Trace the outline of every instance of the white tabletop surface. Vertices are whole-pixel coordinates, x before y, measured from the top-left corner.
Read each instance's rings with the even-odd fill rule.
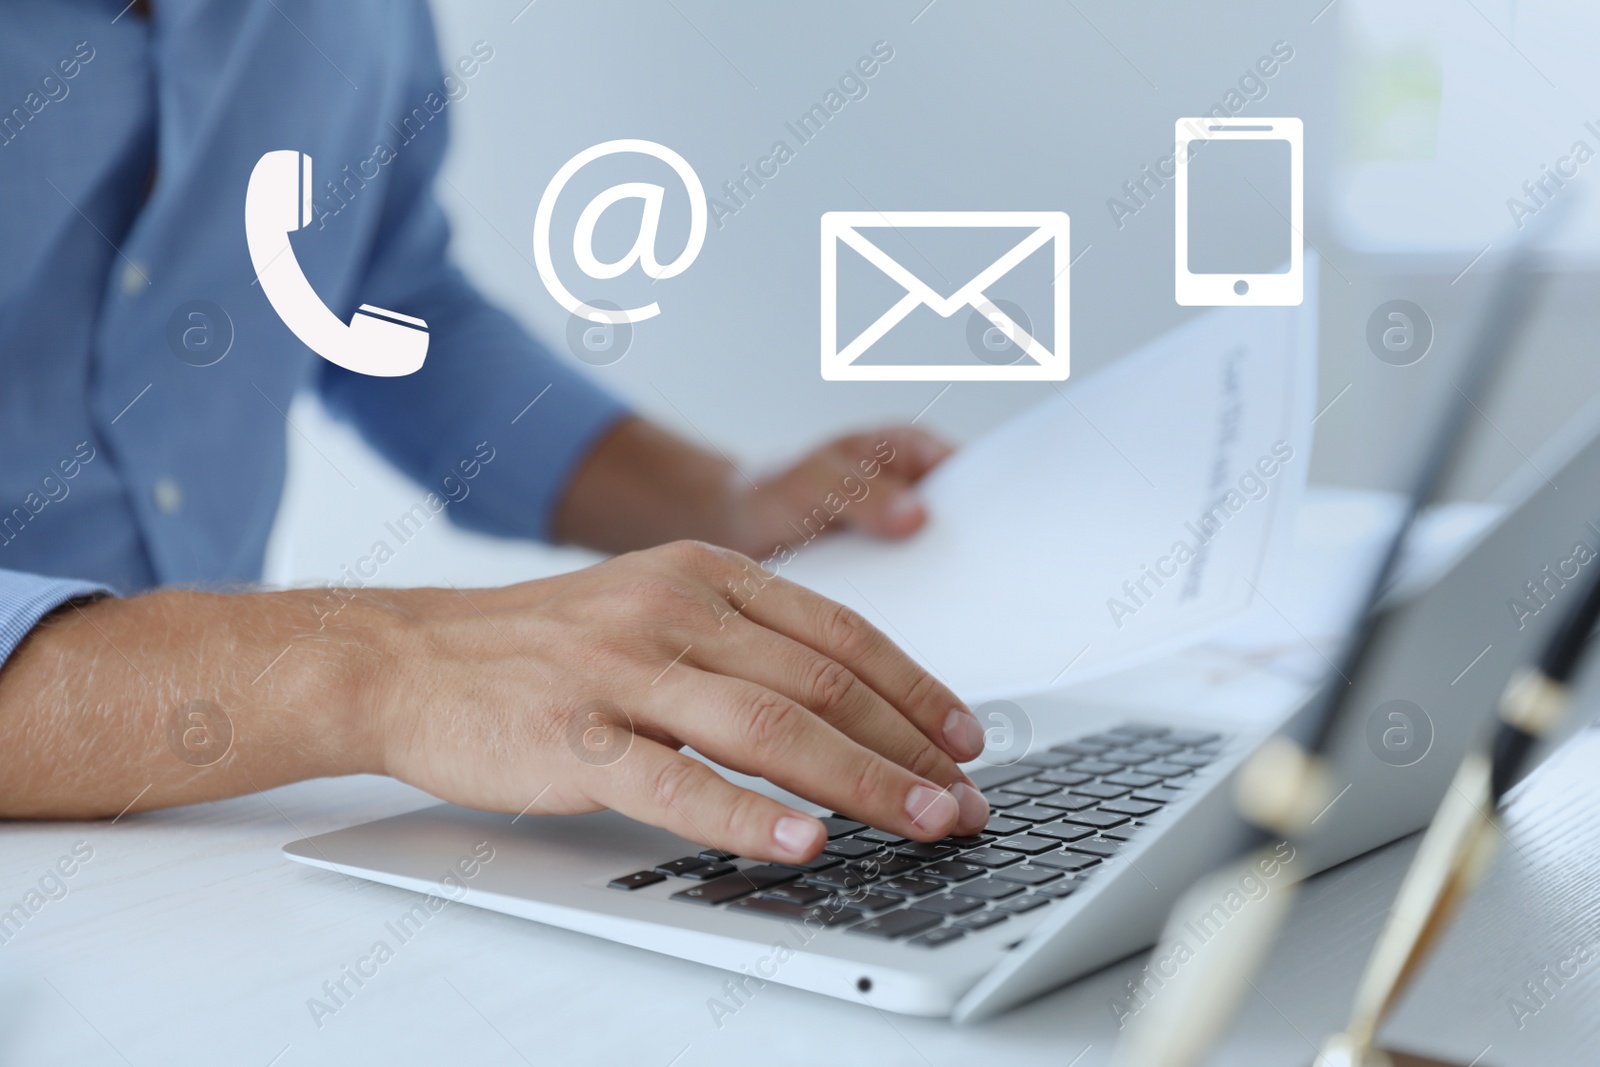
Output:
[[[699,1065],[706,1064],[1098,1064],[1108,1062],[1117,1033],[1110,1002],[1139,965],[1127,960],[989,1023],[969,1027],[892,1015],[773,984],[719,1026],[707,1006],[725,979],[714,969],[451,903],[319,1025],[308,1005],[414,901],[410,893],[291,863],[278,850],[288,840],[423,805],[428,797],[389,780],[354,778],[308,782],[230,801],[88,824],[8,824],[0,833],[0,908],[22,901],[63,858],[88,856],[48,901],[0,946],[0,1063],[97,1065],[418,1063]],[[1513,810],[1494,874],[1390,1029],[1413,1046],[1494,1064],[1595,1063],[1600,956],[1547,994],[1519,1029],[1508,1001],[1523,983],[1600,938],[1600,833],[1593,825],[1600,736],[1590,730],[1535,779]],[[1413,843],[1403,842],[1321,875],[1303,894],[1286,935],[1216,1062],[1302,1064],[1345,1009],[1362,959],[1381,922]]]

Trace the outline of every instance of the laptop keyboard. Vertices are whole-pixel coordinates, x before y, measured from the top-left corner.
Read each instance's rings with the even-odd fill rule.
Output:
[[[614,879],[609,887],[627,892],[674,878],[691,883],[671,895],[674,901],[842,929],[853,934],[935,948],[1069,897],[1122,849],[1163,807],[1181,797],[1197,769],[1210,763],[1220,751],[1221,734],[1133,723],[1032,753],[1013,766],[979,768],[970,774],[991,804],[991,818],[982,833],[921,844],[837,815],[822,819],[830,838],[821,855],[803,864],[736,866],[737,856],[713,848]]]

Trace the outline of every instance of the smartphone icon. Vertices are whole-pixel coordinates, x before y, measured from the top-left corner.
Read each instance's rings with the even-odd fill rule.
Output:
[[[248,251],[261,287],[273,309],[295,336],[322,357],[350,371],[371,376],[394,377],[413,373],[423,366],[429,339],[426,321],[369,305],[361,305],[348,324],[340,320],[314,291],[296,260],[288,235],[313,221],[312,157],[292,149],[266,152],[254,166],[246,189],[245,220]]]
[[[1176,302],[1186,306],[1281,306],[1302,304],[1304,295],[1303,218],[1303,123],[1297,118],[1226,120],[1202,116],[1176,120]]]

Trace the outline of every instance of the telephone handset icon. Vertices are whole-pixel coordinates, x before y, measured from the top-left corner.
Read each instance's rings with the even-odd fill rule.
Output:
[[[312,158],[296,150],[276,150],[265,153],[254,166],[248,183],[245,208],[246,238],[251,261],[262,289],[275,312],[296,337],[322,357],[350,371],[366,375],[388,377],[409,375],[422,367],[430,339],[425,321],[369,305],[361,305],[348,325],[335,316],[311,287],[289,246],[289,235],[312,221]]]

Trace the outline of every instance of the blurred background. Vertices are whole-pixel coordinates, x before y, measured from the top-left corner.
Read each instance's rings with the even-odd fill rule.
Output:
[[[1051,395],[1048,383],[825,383],[819,374],[819,214],[833,210],[1061,210],[1072,217],[1071,374],[1078,381],[1199,311],[1174,302],[1172,190],[1144,179],[1173,148],[1173,120],[1223,107],[1240,118],[1294,116],[1305,121],[1306,254],[1319,253],[1320,361],[1312,482],[1384,488],[1406,477],[1417,415],[1473,332],[1498,259],[1537,216],[1559,202],[1566,211],[1536,320],[1481,424],[1457,497],[1485,497],[1600,388],[1594,340],[1600,325],[1600,214],[1584,196],[1600,147],[1600,10],[1580,0],[1242,0],[1217,5],[1086,0],[847,2],[749,5],[712,0],[458,0],[434,3],[445,64],[486,43],[494,54],[448,108],[454,139],[438,197],[455,224],[455,256],[471,277],[561,355],[570,356],[567,316],[536,277],[531,238],[537,201],[556,169],[582,149],[618,137],[654,139],[686,156],[711,195],[738,210],[712,222],[703,252],[687,272],[651,287],[664,313],[637,326],[625,357],[589,372],[641,411],[759,472],[834,432],[909,418],[961,443]],[[333,579],[426,492],[389,468],[309,397],[292,410],[290,477],[269,552],[267,582],[299,585]],[[433,522],[384,569],[385,583],[496,584],[555,573],[595,558],[580,550],[507,543]],[[1432,348],[1409,366],[1379,359],[1368,341],[1369,319],[1391,300],[1412,301],[1432,323]],[[824,98],[863,56],[893,54],[803,146],[786,127]],[[737,202],[721,190],[784,140],[797,148],[775,177]],[[683,210],[668,185],[664,250]]]

